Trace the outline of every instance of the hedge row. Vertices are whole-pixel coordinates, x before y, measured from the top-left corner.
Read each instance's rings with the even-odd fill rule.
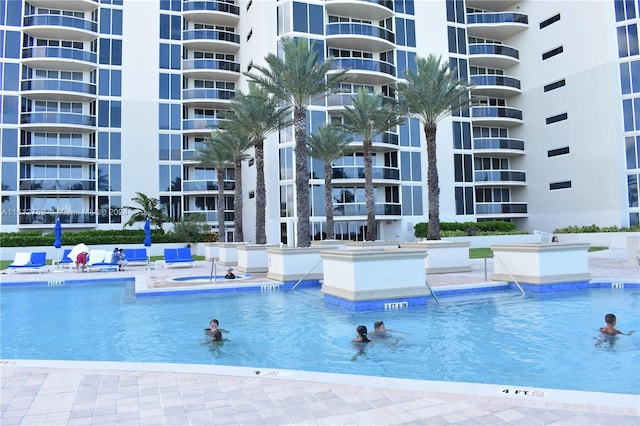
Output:
[[[624,227],[620,228],[616,226],[604,227],[600,227],[594,224],[593,225],[583,226],[571,226],[563,228],[559,228],[554,231],[554,233],[562,234],[581,233],[608,232],[640,232],[640,225],[635,225],[629,228]]]
[[[493,234],[507,234],[517,232],[515,224],[510,222],[500,221],[486,221],[482,222],[440,222],[440,228],[441,234],[445,236],[467,236]],[[414,225],[414,235],[418,238],[426,238],[428,234],[428,222],[421,222]]]
[[[109,244],[113,245],[126,244],[142,244],[145,235],[143,230],[126,230],[96,230],[80,232],[63,232],[62,241],[62,246],[72,246],[81,243],[89,245]],[[53,232],[44,234],[40,232],[29,231],[27,232],[15,232],[11,233],[3,232],[0,233],[0,246],[5,247],[19,247],[42,246],[53,245],[55,238]],[[181,238],[175,234],[169,233],[165,233],[160,230],[151,230],[152,243],[182,243]],[[207,236],[203,236],[200,240],[205,241]]]

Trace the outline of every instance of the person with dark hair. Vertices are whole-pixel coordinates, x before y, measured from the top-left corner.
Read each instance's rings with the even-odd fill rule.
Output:
[[[232,273],[233,269],[229,267],[228,269],[227,267],[227,272],[225,276],[225,279],[234,279],[236,278],[235,274]]]
[[[367,338],[368,331],[366,327],[367,326],[362,325],[361,325],[357,327],[356,331],[356,335],[354,339],[353,338],[353,342],[360,343],[368,343],[373,341]]]
[[[211,334],[211,340],[216,342],[218,341],[222,341],[222,334],[220,330],[218,329]]]
[[[617,335],[632,335],[636,330],[630,330],[627,334],[615,328],[617,320],[616,316],[611,313],[605,314],[605,321],[606,325],[604,327],[600,327],[599,330],[602,334],[602,338],[597,341],[596,346],[601,346],[605,341],[609,343],[609,347],[613,348],[617,339]]]

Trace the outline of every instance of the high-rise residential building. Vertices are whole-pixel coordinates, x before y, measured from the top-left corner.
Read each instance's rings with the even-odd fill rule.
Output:
[[[128,220],[123,209],[138,192],[161,200],[174,220],[193,213],[203,213],[215,232],[218,218],[216,169],[193,162],[194,154],[217,123],[228,118],[229,104],[238,90],[247,91],[247,73],[270,53],[278,53],[279,39],[285,36],[312,40],[322,59],[333,58],[334,69],[348,68],[350,79],[341,93],[313,102],[308,109],[308,133],[321,124],[336,121],[359,87],[391,97],[408,69],[415,69],[415,56],[441,55],[456,76],[474,83],[472,107],[440,121],[437,134],[441,221],[509,220],[523,230],[549,231],[571,225],[627,226],[639,224],[640,122],[640,57],[638,41],[639,6],[637,0],[542,1],[526,0],[242,0],[0,0],[2,215],[2,231],[49,231],[57,216],[68,230],[115,229]],[[374,140],[373,170],[379,239],[411,240],[414,224],[428,220],[425,139],[420,121],[413,119]],[[296,215],[294,134],[291,128],[284,128],[265,142],[267,242],[295,244]],[[355,152],[333,163],[333,196],[337,239],[363,239],[366,222],[362,152]],[[311,239],[322,239],[325,226],[323,164],[309,158]],[[251,152],[243,164],[245,241],[255,240],[255,166]],[[234,171],[225,169],[225,217],[228,241],[234,240],[233,209]]]

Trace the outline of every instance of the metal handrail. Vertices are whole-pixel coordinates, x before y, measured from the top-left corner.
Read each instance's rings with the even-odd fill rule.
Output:
[[[291,290],[293,290],[310,274],[323,260],[324,259],[320,259],[320,261],[313,266],[302,278],[295,283]]]
[[[212,265],[210,275],[210,282],[215,279],[215,282],[217,282],[217,275],[213,273],[216,269],[216,257],[212,258]]]
[[[494,258],[498,259],[500,262],[504,267],[506,271],[513,281],[518,288],[522,293],[523,296],[527,294],[525,292],[515,278],[509,270],[505,263],[494,253]]]
[[[427,281],[425,281],[425,283],[430,292],[430,293],[435,300],[438,304],[440,303],[439,300],[432,289],[431,288]]]

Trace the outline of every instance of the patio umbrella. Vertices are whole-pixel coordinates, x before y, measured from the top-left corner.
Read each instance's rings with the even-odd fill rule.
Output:
[[[149,219],[146,219],[144,226],[145,237],[143,242],[144,246],[148,247],[152,245],[151,234],[151,230],[150,223]]]
[[[59,218],[57,218],[56,221],[54,228],[54,233],[55,239],[53,244],[55,248],[60,249],[62,245],[62,229],[61,224]]]

